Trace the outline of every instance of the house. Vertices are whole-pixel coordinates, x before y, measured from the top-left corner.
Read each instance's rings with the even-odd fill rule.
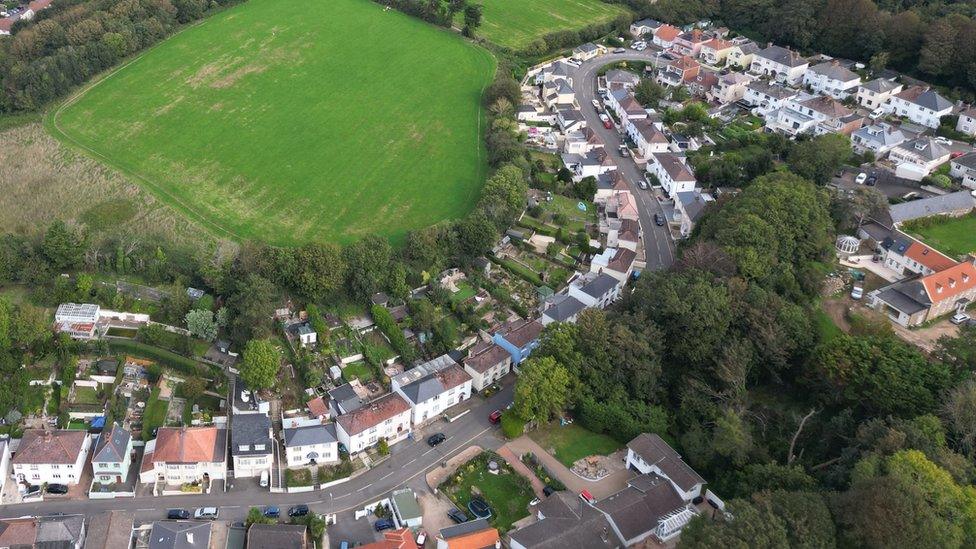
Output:
[[[662,25],[659,21],[647,18],[633,22],[630,26],[629,30],[631,35],[635,38],[640,38],[649,33],[652,33]]]
[[[811,89],[814,93],[826,95],[841,101],[856,92],[861,83],[861,79],[859,75],[843,66],[836,60],[831,60],[809,67],[803,76],[803,84]]]
[[[912,327],[943,316],[957,312],[963,312],[969,304],[976,300],[976,268],[971,262],[961,262],[947,269],[927,275],[898,282],[874,291],[868,294],[867,304],[883,312],[893,321],[905,327]]]
[[[897,146],[905,141],[905,136],[900,130],[885,123],[881,123],[876,125],[871,125],[860,128],[851,135],[851,140],[853,148],[858,154],[862,154],[868,151],[872,152],[876,158],[881,158]]]
[[[12,459],[13,473],[18,482],[25,481],[31,484],[54,483],[74,485],[81,479],[92,440],[85,431],[65,430],[28,429],[24,433]]]
[[[891,236],[882,240],[880,246],[883,251],[883,262],[886,267],[907,277],[915,275],[927,275],[947,269],[955,265],[956,261],[933,249],[919,241],[898,231],[894,231]]]
[[[499,546],[501,540],[497,529],[490,526],[487,519],[477,519],[441,529],[436,537],[437,549],[463,549],[476,548],[481,549]]]
[[[357,545],[358,549],[418,549],[414,536],[413,530],[409,528],[402,528],[398,530],[388,530],[384,532],[382,540],[362,545]]]
[[[343,384],[336,387],[328,392],[330,413],[333,417],[338,415],[350,413],[360,408],[367,403],[365,391],[361,391],[361,387],[357,379],[352,382]]]
[[[522,361],[526,359],[539,344],[538,339],[543,327],[539,322],[531,320],[523,321],[515,321],[508,323],[495,332],[492,338],[495,343],[509,352],[513,366],[517,367]]]
[[[635,197],[628,191],[615,191],[606,202],[606,212],[609,217],[617,219],[624,219],[639,220],[639,215]]]
[[[538,85],[557,79],[562,79],[567,80],[571,85],[573,82],[572,75],[576,67],[570,64],[564,60],[560,59],[544,67],[536,73],[534,83]]]
[[[656,153],[651,156],[651,160],[647,164],[646,170],[657,178],[666,194],[672,200],[676,199],[678,193],[690,191],[695,188],[697,181],[691,169],[687,164],[685,156],[672,153]]]
[[[423,514],[413,490],[409,488],[400,488],[402,489],[393,490],[391,499],[392,503],[392,510],[395,514],[398,520],[400,525],[416,529],[422,525],[423,518]]]
[[[658,83],[668,86],[682,86],[692,81],[699,73],[701,69],[700,63],[692,57],[685,55],[669,61],[660,68],[657,77]]]
[[[610,69],[605,76],[605,80],[607,88],[614,89],[624,88],[629,90],[634,88],[639,83],[640,79],[637,75],[632,72],[619,69]]]
[[[255,523],[248,527],[247,531],[246,544],[246,549],[306,549],[312,546],[308,541],[307,527],[302,524],[263,524]]]
[[[637,246],[640,241],[642,234],[639,221],[628,219],[609,219],[607,225],[608,229],[607,234],[607,247],[622,247],[636,251]]]
[[[156,438],[146,444],[140,475],[141,483],[160,483],[172,486],[178,486],[188,483],[202,483],[206,491],[212,480],[226,479],[226,459],[227,433],[225,428],[214,426],[200,427],[159,427]]]
[[[734,43],[717,37],[708,40],[701,44],[699,51],[700,58],[707,64],[715,66],[720,66],[724,64],[729,55],[735,47]]]
[[[749,69],[753,73],[768,77],[777,82],[795,85],[801,82],[809,65],[807,61],[796,52],[780,46],[770,44],[765,48],[755,53]]]
[[[250,413],[246,414],[234,414],[231,418],[231,455],[233,460],[234,478],[259,476],[264,472],[270,473],[274,463],[271,422],[267,415],[260,413]]]
[[[689,237],[695,226],[704,214],[708,204],[714,202],[714,198],[710,194],[702,193],[698,188],[691,191],[678,193],[678,196],[675,202],[675,221],[680,222],[680,234],[685,238]]]
[[[935,91],[927,87],[919,86],[911,86],[891,96],[882,108],[888,113],[907,118],[913,122],[931,128],[938,128],[942,117],[951,114],[953,104]]]
[[[282,435],[286,465],[290,467],[336,463],[340,460],[337,435],[335,425],[318,423],[301,425],[282,429]]]
[[[565,167],[573,173],[573,179],[576,183],[587,177],[597,177],[600,175],[616,169],[617,167],[615,163],[606,150],[601,147],[592,150],[584,154],[562,154],[561,157]]]
[[[604,146],[598,135],[590,128],[586,127],[579,131],[570,132],[565,135],[563,146],[563,153],[584,155],[596,149]]]
[[[380,439],[384,439],[391,445],[405,438],[411,431],[411,405],[398,393],[394,392],[383,396],[354,411],[339,416],[336,420],[338,441],[344,445],[350,454],[356,454],[377,443]]]
[[[951,217],[956,217],[970,213],[976,206],[976,198],[968,191],[958,191],[944,195],[940,195],[893,205],[889,206],[889,214],[894,225],[899,225],[910,220],[937,215],[943,215]]]
[[[663,24],[653,31],[654,36],[652,42],[656,45],[662,48],[667,49],[673,45],[676,38],[680,35],[682,31],[676,27],[667,24]]]
[[[889,151],[889,159],[897,165],[896,175],[910,179],[919,180],[928,175],[938,167],[950,159],[951,150],[937,139],[929,137],[920,137],[909,141],[900,143]]]
[[[652,473],[668,479],[685,501],[690,501],[696,497],[703,495],[702,491],[705,481],[697,472],[684,462],[680,455],[657,434],[643,433],[636,437],[627,444],[628,451],[625,461],[626,467],[640,474],[647,474]]]
[[[976,136],[976,109],[972,106],[968,106],[960,111],[956,127],[957,131],[970,136]]]
[[[621,284],[625,284],[632,272],[636,254],[634,251],[624,248],[612,249],[614,248],[607,248],[600,254],[593,257],[590,268],[590,272],[597,273],[606,273],[617,279]]]
[[[295,325],[294,332],[298,339],[301,347],[308,348],[314,345],[317,341],[317,333],[313,330],[308,322],[305,322]]]
[[[747,87],[754,79],[748,75],[737,72],[728,72],[730,73],[717,75],[717,82],[706,92],[705,96],[708,101],[726,105],[736,102],[744,98]]]
[[[85,515],[54,515],[46,516],[0,519],[0,547],[7,549],[25,549],[29,548],[46,549],[82,549],[85,536]]]
[[[481,391],[507,374],[511,371],[511,356],[507,350],[495,343],[486,345],[476,346],[470,350],[468,356],[463,359],[463,366],[472,379],[472,388],[476,391]]]
[[[132,512],[118,511],[108,511],[96,514],[89,519],[84,538],[84,549],[110,549],[127,548],[131,546],[133,532],[134,518]]]
[[[467,373],[464,368],[447,355],[442,355],[451,363],[435,369],[429,369],[419,366],[394,377],[390,382],[394,390],[410,403],[412,424],[416,426],[438,417],[452,407],[470,398],[472,386],[472,376]]]
[[[648,118],[648,112],[636,99],[632,92],[624,88],[617,90],[613,90],[608,101],[617,117],[624,126],[629,122]]]
[[[828,96],[813,96],[803,93],[788,101],[786,105],[767,115],[766,120],[766,126],[769,130],[779,132],[794,137],[801,134],[821,135],[841,126],[839,122],[842,118],[852,115],[852,111],[834,99]]]
[[[533,508],[538,521],[509,533],[509,546],[513,549],[556,549],[561,548],[614,549],[622,546],[619,540],[610,538],[611,527],[606,515],[571,492],[565,491],[557,491]]]
[[[572,86],[567,80],[562,79],[558,79],[543,83],[541,90],[541,94],[544,104],[552,110],[557,105],[575,105],[575,92]]]
[[[608,199],[617,191],[630,190],[622,175],[618,171],[614,170],[601,175],[597,177],[597,190],[594,198],[594,202],[605,204]]]
[[[684,32],[678,35],[674,40],[671,47],[672,50],[680,55],[685,56],[698,57],[700,51],[704,43],[708,41],[708,38],[702,30],[698,29],[693,29],[690,31]]]
[[[55,331],[66,333],[74,339],[91,339],[95,337],[96,325],[99,319],[100,307],[95,304],[64,303],[59,305],[55,313]]]
[[[667,137],[655,122],[645,118],[632,121],[628,121],[625,127],[627,134],[635,144],[638,152],[638,156],[642,158],[649,158],[654,152],[664,152],[668,151],[669,141]]]
[[[195,521],[166,521],[153,521],[146,549],[211,549],[212,523]]]
[[[330,419],[331,415],[329,407],[326,403],[322,396],[316,396],[306,402],[306,407],[311,417],[321,420],[326,420]],[[340,378],[341,376],[341,369],[340,371]]]
[[[618,279],[606,273],[594,273],[590,272],[582,275],[572,280],[567,288],[567,295],[581,302],[586,307],[604,309],[619,298],[621,294],[622,285]]]
[[[961,180],[963,186],[972,189],[976,189],[976,153],[972,152],[955,158],[950,161],[950,175]]]
[[[542,304],[543,310],[539,321],[544,327],[554,322],[564,322],[575,323],[579,315],[586,307],[586,305],[573,296],[560,293],[551,296]]]
[[[99,435],[93,451],[92,466],[94,481],[102,484],[123,483],[127,482],[133,449],[133,441],[130,433],[118,424],[113,424],[109,429],[105,430]]]
[[[773,84],[760,80],[756,80],[746,85],[743,97],[743,101],[752,108],[752,112],[758,116],[765,117],[770,113],[786,106],[788,102],[798,96],[798,92],[777,84]]]
[[[856,97],[858,103],[865,108],[873,111],[884,106],[892,96],[902,91],[903,86],[895,81],[885,78],[877,78],[866,83],[859,85],[857,90]]]
[[[572,58],[579,61],[585,61],[596,57],[607,52],[604,46],[589,42],[574,48],[572,54]]]
[[[732,46],[727,55],[728,64],[743,69],[748,69],[751,65],[755,57],[755,54],[759,52],[760,48],[753,41],[745,39],[732,39]]]
[[[693,96],[705,99],[718,84],[719,78],[714,72],[708,71],[700,71],[692,80],[687,83],[689,91]]]
[[[556,109],[556,122],[562,132],[579,131],[586,127],[585,119],[580,111],[572,105],[558,105]]]

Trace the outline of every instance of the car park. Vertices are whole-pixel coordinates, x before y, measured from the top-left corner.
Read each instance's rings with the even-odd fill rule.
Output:
[[[452,520],[457,523],[463,523],[468,521],[468,517],[464,512],[457,509],[450,509],[447,513]]]
[[[268,518],[280,518],[280,508],[277,506],[266,506],[263,511],[263,515]]]
[[[215,507],[202,507],[196,509],[193,516],[197,520],[216,520],[218,517],[218,509]]]
[[[427,440],[428,445],[432,447],[436,446],[442,443],[446,440],[446,436],[442,433],[437,433],[430,436]]]
[[[305,516],[309,514],[309,509],[307,505],[301,504],[289,508],[288,513],[288,517],[301,517]]]
[[[950,321],[954,324],[961,325],[969,321],[971,317],[965,313],[958,313],[951,317]]]
[[[191,514],[188,510],[182,509],[169,509],[167,512],[167,520],[187,520],[191,518]]]
[[[45,491],[49,494],[63,495],[68,493],[68,486],[63,484],[48,484]]]
[[[374,529],[378,532],[386,530],[395,528],[394,522],[390,519],[378,519],[374,524]]]

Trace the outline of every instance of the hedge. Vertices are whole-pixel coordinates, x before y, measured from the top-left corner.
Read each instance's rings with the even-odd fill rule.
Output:
[[[501,425],[502,431],[505,437],[511,439],[517,438],[523,434],[524,432],[526,422],[515,414],[509,409],[502,414],[501,421]]]
[[[157,361],[166,366],[183,373],[194,375],[204,375],[200,364],[193,360],[164,349],[152,346],[136,341],[124,339],[109,339],[108,344],[110,351],[126,354],[130,354]]]
[[[371,311],[374,321],[379,328],[387,337],[394,349],[405,363],[409,363],[413,358],[413,351],[395,320],[386,308],[379,305],[373,305]]]

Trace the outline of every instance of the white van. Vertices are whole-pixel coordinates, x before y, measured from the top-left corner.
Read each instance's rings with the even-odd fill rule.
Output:
[[[260,481],[260,486],[263,487],[267,487],[269,484],[269,474],[268,470],[264,470],[261,472]]]

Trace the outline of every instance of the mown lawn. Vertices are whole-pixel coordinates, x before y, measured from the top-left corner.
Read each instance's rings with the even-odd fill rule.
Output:
[[[458,508],[471,518],[472,514],[467,507],[475,493],[479,494],[492,509],[491,524],[503,532],[510,530],[512,524],[528,515],[528,504],[534,496],[529,481],[516,473],[501,458],[489,453],[484,453],[460,467],[455,474],[444,484],[445,491]],[[500,472],[496,475],[488,472],[486,463],[493,458],[500,466]]]
[[[524,48],[534,40],[546,34],[558,31],[579,29],[590,24],[606,21],[627,12],[623,7],[596,0],[482,0],[483,14],[481,26],[476,30],[476,34],[502,46],[514,49]],[[460,14],[458,24],[463,24]]]
[[[159,399],[160,390],[158,387],[153,389],[147,402],[143,418],[143,422],[142,437],[145,442],[153,438],[153,429],[160,427],[166,420],[169,402],[164,400]]]
[[[372,380],[375,377],[372,370],[369,365],[362,361],[358,361],[347,365],[342,368],[343,377],[347,382],[353,379],[359,379],[362,384]]]
[[[481,95],[496,67],[489,52],[417,19],[366,0],[303,2],[296,0],[249,0],[175,35],[101,81],[49,117],[46,125],[57,137],[118,168],[166,202],[218,236],[292,245],[312,240],[346,243],[372,233],[400,241],[407,231],[466,214],[478,198],[486,170],[482,133]]]
[[[552,451],[555,458],[567,467],[571,467],[574,462],[582,458],[593,455],[608,455],[622,448],[621,444],[609,436],[592,432],[574,423],[562,427],[557,422],[531,432],[530,436],[546,451]]]
[[[952,257],[960,256],[976,251],[976,213],[960,217],[926,220],[913,224],[906,224],[905,229],[920,238],[923,242]]]

